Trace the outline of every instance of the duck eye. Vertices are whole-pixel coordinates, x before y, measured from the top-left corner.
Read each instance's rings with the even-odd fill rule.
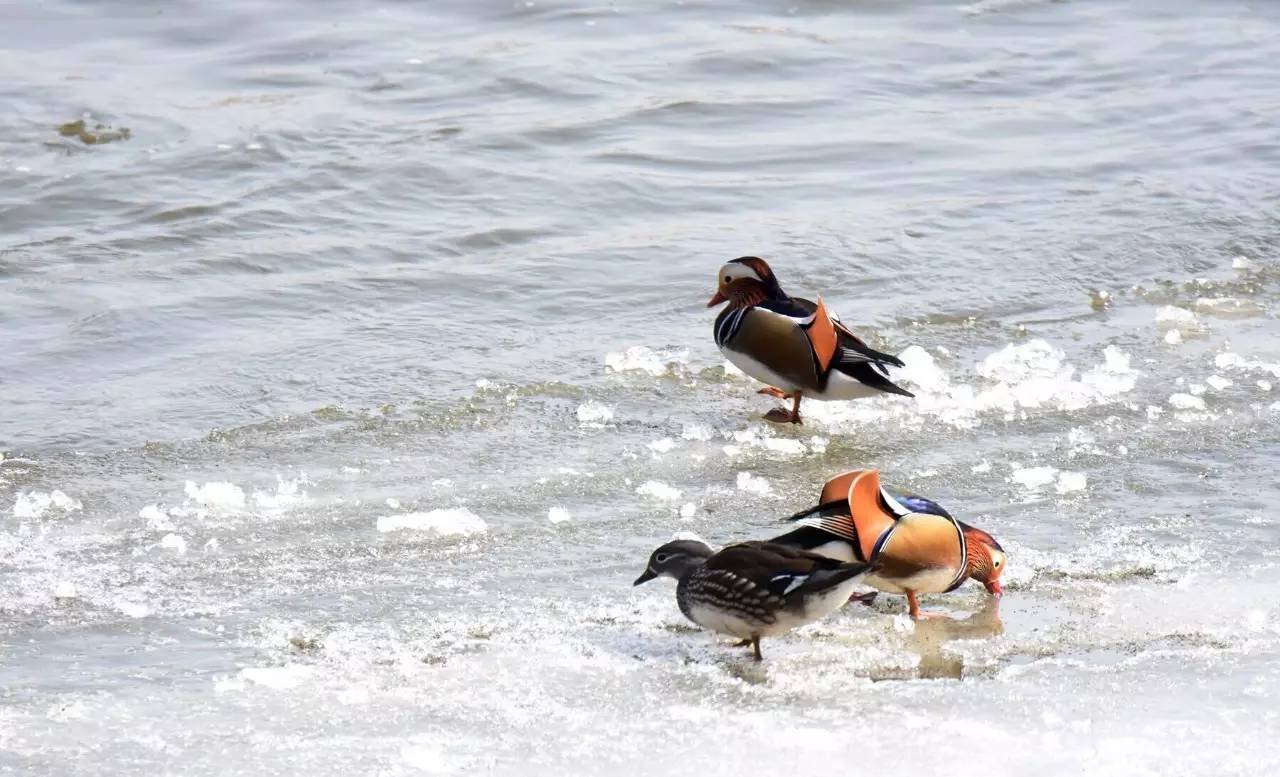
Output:
[[[731,276],[727,275],[724,277],[724,281],[727,285],[728,284],[732,282],[732,280]]]
[[[669,557],[667,554],[659,554],[654,558],[655,563],[660,565],[665,564]]]

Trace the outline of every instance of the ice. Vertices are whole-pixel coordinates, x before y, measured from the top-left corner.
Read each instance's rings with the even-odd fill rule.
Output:
[[[28,492],[19,492],[12,509],[12,513],[16,518],[25,519],[32,519],[44,517],[50,510],[56,510],[64,513],[82,510],[83,505],[80,501],[69,496],[60,490],[49,492],[34,491]]]
[[[977,474],[990,473],[992,466],[989,460],[983,459],[980,463],[971,467],[971,472]]]
[[[1235,352],[1227,351],[1216,355],[1214,361],[1215,366],[1219,369],[1225,371],[1235,370],[1253,372],[1266,372],[1276,378],[1280,378],[1280,364],[1264,362],[1246,358]]]
[[[693,518],[696,512],[696,504],[692,502],[687,502],[681,506],[679,513],[681,518],[685,520],[689,520]]]
[[[379,517],[376,522],[376,530],[384,533],[404,530],[419,531],[430,531],[442,536],[469,535],[484,533],[487,529],[486,523],[467,508],[447,508],[428,511],[399,514]]]
[[[216,511],[224,512],[239,511],[244,509],[246,502],[244,491],[233,483],[220,481],[207,482],[203,485],[198,485],[193,481],[186,481],[185,492],[188,498],[197,505]]]
[[[577,407],[577,417],[580,423],[592,425],[603,425],[613,420],[615,414],[611,408],[595,400],[590,400]]]
[[[685,440],[706,442],[713,439],[714,433],[710,427],[699,424],[686,424],[683,428],[680,437]]]
[[[986,356],[973,370],[982,381],[973,384],[957,383],[938,367],[929,351],[914,346],[901,353],[909,368],[894,374],[916,376],[910,383],[918,396],[910,403],[891,397],[836,403],[807,403],[808,414],[827,423],[895,418],[922,428],[928,419],[961,429],[978,427],[983,413],[1001,413],[1007,421],[1024,417],[1027,410],[1042,409],[1072,411],[1115,401],[1135,387],[1141,373],[1132,367],[1129,356],[1112,345],[1102,351],[1103,362],[1077,377],[1075,368],[1066,362],[1065,352],[1040,338],[1023,343],[1009,345]]]
[[[1183,340],[1183,336],[1179,330],[1174,329],[1166,332],[1163,339],[1167,344],[1174,345],[1180,344]]]
[[[679,499],[682,492],[678,489],[671,486],[663,482],[654,480],[649,480],[636,488],[636,493],[644,496],[648,496],[665,501],[673,501]]]
[[[1225,389],[1233,385],[1233,381],[1214,374],[1206,379],[1206,383],[1214,389],[1220,391]]]
[[[121,613],[130,618],[139,619],[147,617],[151,611],[147,605],[135,602],[124,601],[117,604],[117,608]]]
[[[159,543],[160,547],[174,552],[180,555],[185,554],[187,550],[187,542],[182,536],[174,533],[171,533],[164,536]]]
[[[1168,403],[1176,409],[1183,410],[1206,410],[1206,403],[1202,398],[1188,393],[1174,393],[1169,398]]]
[[[1085,473],[1064,471],[1058,475],[1055,487],[1057,492],[1061,494],[1071,493],[1085,490],[1087,483],[1087,477]]]
[[[745,471],[739,471],[736,480],[737,488],[740,490],[763,495],[770,493],[771,490],[769,482],[764,478]]]
[[[671,451],[676,445],[675,441],[669,437],[665,437],[648,443],[646,447],[650,449],[655,454],[661,454]]]
[[[645,346],[632,346],[621,352],[609,352],[604,359],[608,371],[617,372],[639,371],[654,376],[672,375],[682,372],[687,364],[689,353],[688,349],[674,348],[655,350]]]
[[[1197,315],[1191,311],[1173,306],[1164,306],[1156,312],[1155,320],[1157,327],[1163,330],[1176,331],[1183,333],[1199,331],[1202,325]]]
[[[304,473],[297,478],[287,480],[277,474],[276,478],[277,482],[274,491],[255,490],[253,494],[253,504],[264,516],[278,516],[291,509],[305,505],[310,501],[306,493],[301,489],[302,485],[311,484]]]
[[[294,664],[276,667],[253,667],[245,668],[240,671],[239,676],[242,680],[257,685],[277,690],[284,690],[294,688],[311,678],[315,673],[315,668],[307,665]]]
[[[1015,469],[1010,476],[1010,481],[1030,490],[1038,490],[1053,483],[1058,473],[1057,469],[1051,466],[1034,467]]]
[[[1200,297],[1193,304],[1194,308],[1202,314],[1227,318],[1244,318],[1256,316],[1264,313],[1265,309],[1254,301],[1231,297],[1224,297],[1210,298]]]
[[[384,500],[384,502],[388,508],[397,509],[397,510],[401,508],[401,502],[397,499],[393,497],[389,497]]]
[[[1272,384],[1270,381],[1259,379],[1261,380],[1256,381],[1256,384],[1259,389],[1264,392],[1270,392],[1272,389]]]
[[[548,519],[551,523],[556,524],[563,523],[569,521],[571,516],[568,510],[562,507],[551,507],[548,512]]]
[[[56,583],[53,594],[56,599],[72,599],[77,597],[77,589],[75,585],[69,581],[62,580]]]
[[[176,528],[168,512],[163,509],[156,504],[148,504],[141,509],[138,513],[139,517],[147,521],[147,528],[153,531],[172,531]]]

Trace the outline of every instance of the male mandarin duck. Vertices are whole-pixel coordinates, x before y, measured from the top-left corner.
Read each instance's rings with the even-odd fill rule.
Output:
[[[802,397],[823,400],[848,400],[887,393],[911,397],[915,395],[890,381],[887,366],[904,367],[899,358],[871,349],[826,309],[820,296],[817,303],[785,294],[768,264],[758,257],[742,257],[725,264],[718,272],[718,289],[706,307],[730,303],[715,319],[714,340],[728,360],[748,375],[769,385],[759,392],[794,401],[791,411],[776,407],[764,417],[770,421],[802,423],[799,410]]]
[[[846,562],[870,562],[874,568],[862,581],[884,592],[906,594],[912,618],[929,617],[921,614],[916,594],[951,592],[971,577],[984,585],[989,593],[998,597],[1004,592],[1000,581],[1006,563],[1005,552],[990,534],[958,521],[934,501],[913,495],[895,494],[882,486],[877,470],[856,470],[833,477],[824,486],[818,505],[789,518],[802,526],[769,542],[795,547]]]
[[[677,579],[677,603],[683,615],[703,628],[741,638],[741,646],[752,645],[755,660],[761,660],[760,639],[781,634],[824,617],[846,603],[859,579],[871,567],[864,563],[847,563],[792,547],[756,542],[736,544],[715,552],[705,543],[694,540],[676,540],[660,546],[651,555],[644,572],[635,580],[634,586],[662,576]]]

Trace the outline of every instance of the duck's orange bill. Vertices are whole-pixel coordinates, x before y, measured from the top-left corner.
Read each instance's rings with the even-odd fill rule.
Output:
[[[999,580],[992,580],[985,583],[985,587],[990,594],[997,597],[1001,597],[1003,594],[1003,587]]]
[[[706,306],[709,308],[717,306],[729,300],[721,292],[717,291],[713,297],[709,301]]]

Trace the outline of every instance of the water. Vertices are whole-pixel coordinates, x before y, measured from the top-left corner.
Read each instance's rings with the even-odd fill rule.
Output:
[[[58,1],[1,5],[0,10],[0,639],[0,774],[759,773],[868,763],[920,774],[1265,774],[1279,770],[1280,622],[1280,484],[1280,266],[1277,209],[1280,7],[1247,3],[947,2],[663,3],[209,4],[178,7]],[[975,585],[925,604],[956,619],[912,625],[890,597],[770,643],[762,666],[684,623],[666,583],[629,587],[651,548],[683,529],[719,542],[769,535],[834,472],[867,465],[997,535],[1011,555],[1006,597],[995,611]],[[747,252],[769,257],[788,290],[823,297],[877,347],[904,355],[916,399],[808,406],[804,428],[767,426],[755,384],[724,370],[704,307],[720,262]]]

